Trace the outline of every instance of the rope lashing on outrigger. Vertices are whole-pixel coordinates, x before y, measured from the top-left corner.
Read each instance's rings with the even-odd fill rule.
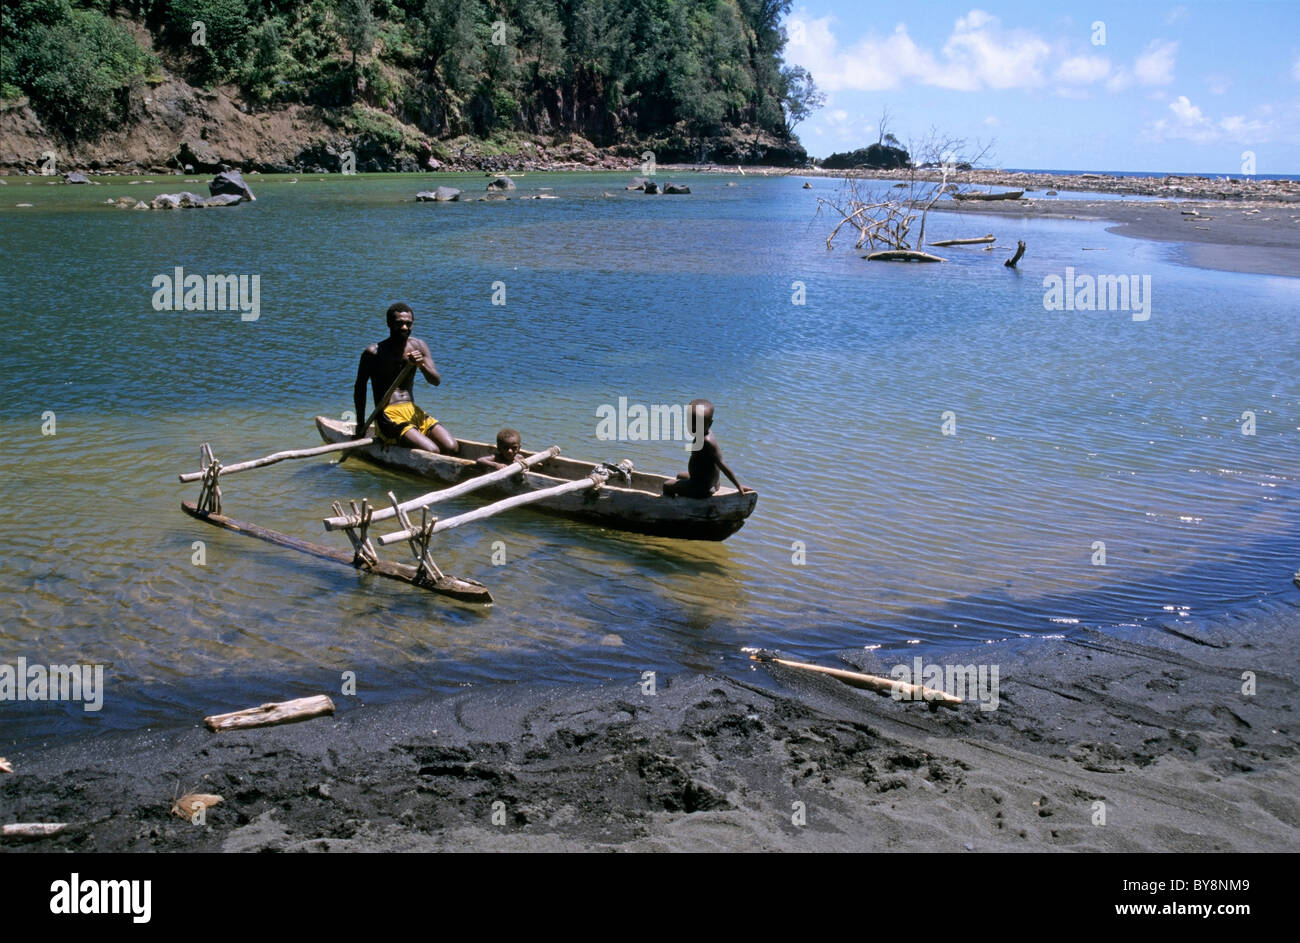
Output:
[[[352,512],[351,519],[355,521],[355,527],[345,527],[345,533],[353,547],[354,553],[354,565],[368,570],[373,568],[378,561],[378,554],[368,535],[368,531],[373,514],[373,510],[367,499],[363,499],[359,508],[355,500],[349,501]],[[336,514],[341,517],[345,516],[341,502],[336,501],[331,505]]]
[[[219,514],[222,512],[221,493],[219,482],[222,466],[216,459],[209,443],[202,443],[200,449],[200,461],[202,476],[202,483],[197,507],[202,511]]]
[[[429,545],[433,535],[433,530],[438,518],[429,514],[428,507],[421,507],[421,524],[418,528],[414,527],[408,514],[402,507],[395,494],[390,490],[388,497],[396,513],[396,517],[406,532],[408,542],[417,562],[416,581],[422,581],[431,579],[440,580],[444,579],[444,575],[429,553]]]

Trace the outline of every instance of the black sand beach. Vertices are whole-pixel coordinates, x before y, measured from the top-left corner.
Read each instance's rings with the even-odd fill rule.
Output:
[[[1015,201],[969,202],[943,201],[935,207],[946,214],[972,214],[1023,219],[1061,219],[1104,220],[1116,223],[1109,230],[1131,238],[1181,243],[1177,256],[1185,264],[1217,270],[1300,277],[1300,204],[1278,204],[1213,201],[1157,202],[1024,199]],[[935,238],[954,238],[944,230],[944,234]],[[1004,234],[999,236],[1004,242],[1011,236]]]
[[[1294,851],[1300,847],[1300,733],[1294,725],[1300,607],[1289,589],[1251,613],[1204,630],[1185,621],[1109,634],[1078,627],[1062,638],[1007,642],[949,654],[943,663],[999,666],[999,707],[930,710],[925,703],[901,702],[782,667],[735,661],[731,676],[660,677],[655,695],[642,694],[640,676],[589,688],[528,687],[483,689],[421,703],[368,708],[342,697],[337,718],[216,736],[199,727],[103,737],[10,751],[15,773],[0,776],[3,821],[59,821],[71,827],[56,838],[5,846],[5,850],[146,851],[714,850],[867,851]],[[197,826],[168,811],[177,792],[217,793],[225,799]],[[897,659],[858,651],[847,666],[885,673]],[[1254,672],[1256,692],[1243,694],[1243,672]]]

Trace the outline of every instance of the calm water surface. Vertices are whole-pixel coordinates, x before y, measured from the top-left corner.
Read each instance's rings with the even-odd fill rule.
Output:
[[[107,198],[181,190],[175,178],[78,188],[13,178],[1,191],[4,447],[0,452],[0,663],[103,663],[108,687],[100,714],[63,704],[0,704],[0,744],[60,733],[195,723],[204,713],[338,688],[341,671],[357,672],[359,700],[372,703],[473,684],[639,678],[642,670],[747,672],[739,647],[757,643],[814,659],[851,646],[943,646],[1140,622],[1195,623],[1291,594],[1300,533],[1300,280],[1201,271],[1172,263],[1175,247],[1110,236],[1100,223],[931,216],[930,238],[996,232],[999,247],[949,249],[947,266],[869,265],[845,244],[828,253],[816,197],[835,194],[834,181],[688,175],[692,196],[655,198],[623,191],[626,175],[526,175],[517,196],[549,187],[557,200],[432,205],[409,200],[440,181],[478,192],[481,176],[252,178],[258,202],[213,212],[129,212],[99,205]],[[715,401],[717,435],[734,470],[761,498],[747,527],[721,545],[626,536],[523,511],[444,534],[437,557],[446,570],[486,582],[498,603],[480,611],[207,527],[178,511],[198,490],[175,482],[208,440],[225,463],[317,441],[310,417],[348,411],[359,350],[385,335],[383,311],[395,299],[410,302],[445,380],[437,390],[420,383],[416,399],[455,433],[480,440],[512,424],[532,449],[558,443],[572,457],[633,460],[640,469],[670,474],[686,467],[680,442],[601,442],[595,413],[602,404]],[[316,541],[345,543],[319,527],[333,499],[419,494],[420,483],[363,464],[282,463],[225,481],[226,513]],[[179,265],[188,273],[260,275],[261,318],[245,323],[236,312],[155,312],[151,279]],[[1121,312],[1044,311],[1042,279],[1069,266],[1081,273],[1150,275],[1153,313],[1142,323]],[[1019,238],[1030,246],[1018,272],[1001,266]],[[508,563],[493,566],[493,542],[503,541]],[[205,542],[206,566],[193,565],[194,541]],[[45,413],[54,412],[56,435],[41,435]],[[491,304],[496,282],[505,283],[506,305]]]

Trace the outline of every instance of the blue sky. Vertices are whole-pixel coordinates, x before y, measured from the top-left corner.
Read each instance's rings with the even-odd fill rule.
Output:
[[[882,106],[890,109],[890,129],[904,144],[921,142],[932,127],[969,144],[995,142],[982,163],[996,167],[1194,172],[1242,175],[1244,151],[1254,153],[1256,174],[1300,174],[1300,0],[1149,2],[1037,2],[921,0],[915,3],[879,3],[868,0],[795,0],[786,22],[785,62],[806,66],[827,98],[826,106],[795,129],[810,154],[820,157],[875,142]]]

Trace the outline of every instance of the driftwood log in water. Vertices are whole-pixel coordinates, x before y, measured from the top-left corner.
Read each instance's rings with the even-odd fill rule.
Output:
[[[864,258],[870,261],[933,262],[946,262],[946,259],[923,251],[894,249],[877,251],[867,254]]]
[[[1023,256],[1026,250],[1026,246],[1023,240],[1019,240],[1015,254],[1009,259],[1005,261],[1004,266],[1015,269],[1018,262]]]
[[[933,247],[945,247],[963,245],[970,245],[991,243],[995,242],[995,237],[991,234],[981,237],[964,238],[943,240],[932,242],[929,245]]]

